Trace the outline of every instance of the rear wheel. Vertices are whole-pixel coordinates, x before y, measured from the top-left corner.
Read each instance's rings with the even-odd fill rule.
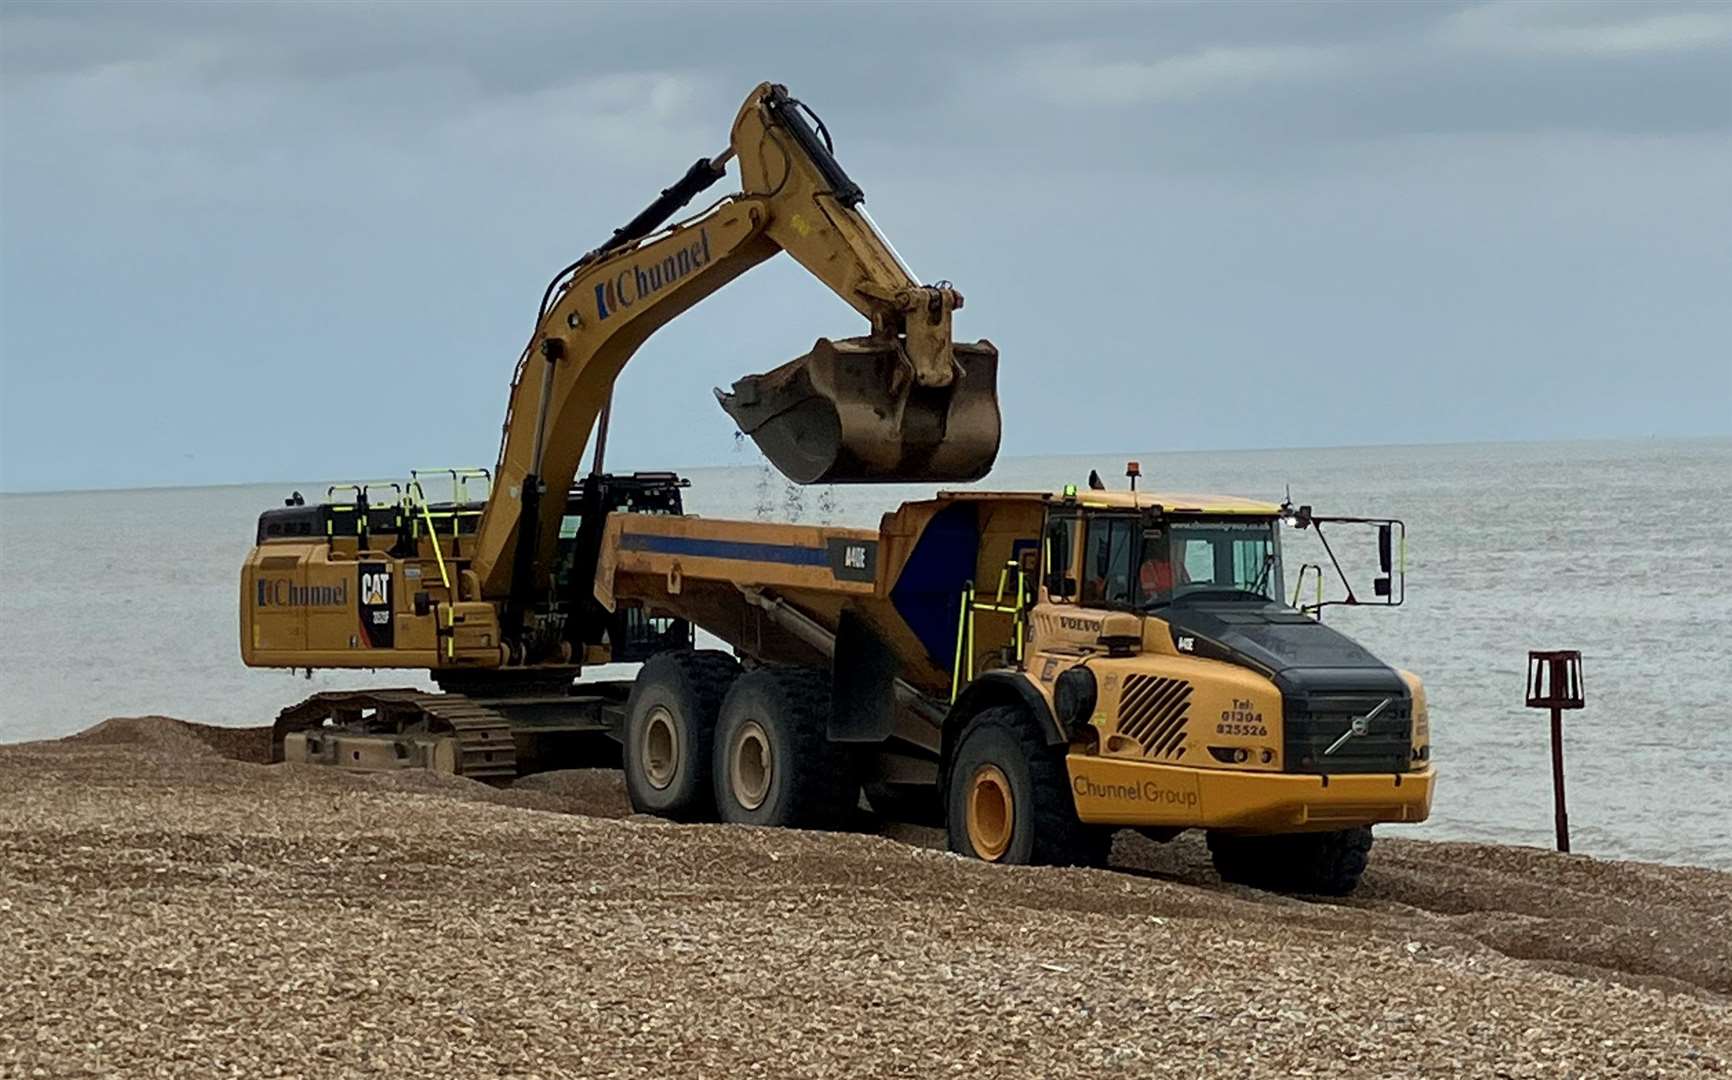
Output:
[[[1017,707],[997,707],[983,710],[965,727],[954,755],[945,790],[947,834],[952,851],[994,863],[1091,866],[1105,864],[1111,831],[1079,822],[1067,785],[1062,749],[1048,746],[1029,716]]]
[[[835,829],[846,824],[856,809],[861,790],[847,755],[827,740],[831,678],[825,671],[788,667],[757,669],[738,678],[721,707],[715,735],[713,774],[716,806],[722,821],[741,824]]]
[[[1255,836],[1243,836],[1210,831],[1207,842],[1214,865],[1224,881],[1274,891],[1343,896],[1355,890],[1368,864],[1373,835],[1369,825],[1350,829],[1320,832]]]
[[[681,651],[658,653],[642,665],[628,701],[623,744],[623,762],[628,795],[635,811],[681,820],[706,820],[715,816],[710,773],[715,724],[724,696],[739,674],[739,664],[730,656],[715,650]]]

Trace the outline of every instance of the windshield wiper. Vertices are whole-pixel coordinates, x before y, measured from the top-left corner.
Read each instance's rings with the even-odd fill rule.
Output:
[[[1276,561],[1273,551],[1266,554],[1261,572],[1250,590],[1260,595],[1266,595],[1263,590],[1270,571]]]

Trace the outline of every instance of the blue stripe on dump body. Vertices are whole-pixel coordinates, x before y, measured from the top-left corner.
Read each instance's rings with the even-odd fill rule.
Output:
[[[621,539],[620,546],[623,550],[733,560],[771,562],[793,565],[828,567],[829,557],[826,549],[792,545],[760,543],[672,536],[626,533]]]

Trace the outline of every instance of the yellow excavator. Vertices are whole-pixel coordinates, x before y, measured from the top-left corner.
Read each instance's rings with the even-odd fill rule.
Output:
[[[296,498],[263,514],[241,581],[241,652],[250,667],[427,669],[444,692],[372,691],[322,693],[284,712],[276,727],[278,757],[363,767],[419,763],[484,778],[510,776],[557,738],[608,730],[628,690],[624,684],[572,684],[585,661],[637,659],[691,633],[681,621],[604,610],[593,600],[593,567],[608,512],[678,513],[680,481],[670,474],[607,475],[603,470],[608,408],[615,380],[651,333],[754,266],[784,250],[870,321],[867,335],[818,343],[810,353],[717,393],[721,405],[778,469],[796,482],[967,481],[986,475],[998,451],[997,352],[989,342],[955,343],[951,323],[964,298],[947,283],[921,284],[867,214],[862,190],[839,165],[825,124],[781,85],[754,88],[735,119],[726,150],[699,161],[605,242],[554,275],[543,295],[532,335],[516,367],[496,470],[443,470],[450,498],[429,498],[434,475],[418,470],[401,482],[332,487],[322,503]],[[669,221],[733,164],[740,189],[683,221]],[[592,434],[597,448],[591,473],[574,484]]]

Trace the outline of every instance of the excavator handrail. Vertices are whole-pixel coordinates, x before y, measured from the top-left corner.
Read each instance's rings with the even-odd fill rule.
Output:
[[[335,516],[344,513],[354,514],[355,536],[360,547],[366,548],[370,532],[368,516],[373,506],[368,494],[372,487],[392,486],[402,492],[400,486],[390,481],[369,481],[365,482],[332,484],[327,487],[324,520],[327,543],[334,547],[336,537]],[[340,490],[353,492],[354,503],[335,502],[335,493]]]
[[[436,564],[440,574],[441,583],[453,600],[456,599],[443,555],[439,546],[438,533],[432,518],[429,505],[419,479],[411,473],[410,487],[419,499],[418,506],[427,522],[429,540],[435,556]]]
[[[486,479],[489,486],[488,493],[491,497],[493,474],[489,468],[477,467],[442,467],[415,469],[409,470],[410,481],[419,482],[423,474],[441,473],[450,477],[452,485],[452,502],[469,502],[467,495],[467,480],[477,477]]]

